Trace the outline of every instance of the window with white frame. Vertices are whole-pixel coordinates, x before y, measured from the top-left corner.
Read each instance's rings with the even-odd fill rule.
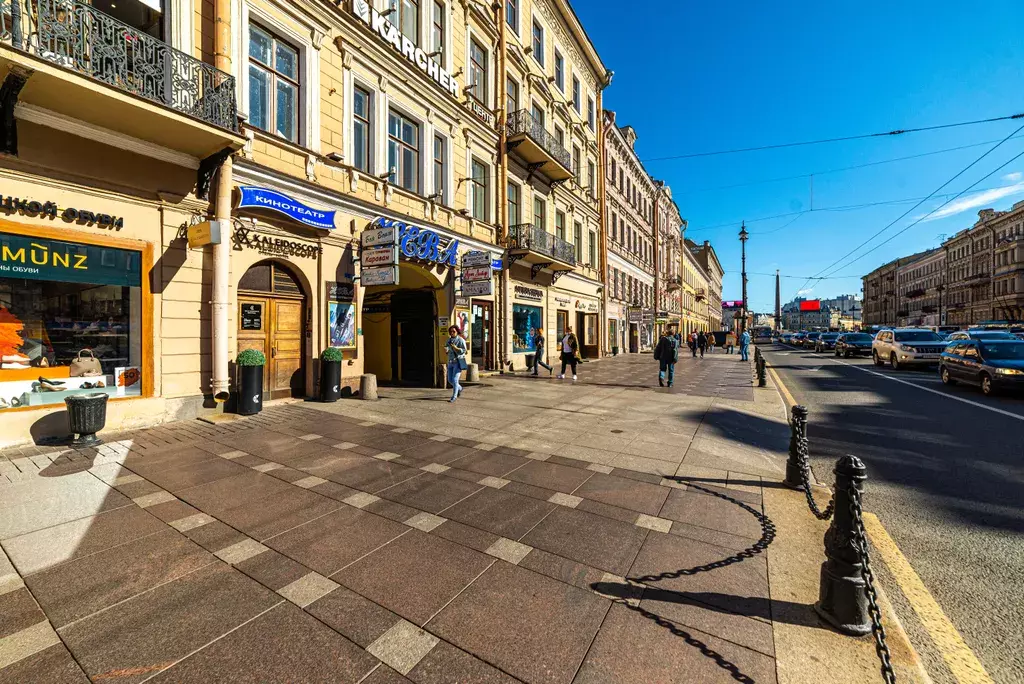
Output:
[[[353,144],[352,165],[357,169],[366,173],[371,172],[371,165],[373,144],[372,125],[372,96],[368,91],[356,85],[353,89]]]
[[[509,226],[519,225],[521,222],[521,190],[520,186],[510,181],[507,187],[508,220]]]
[[[519,0],[506,0],[506,23],[512,28],[515,33],[519,34]]]
[[[564,130],[560,127],[556,125],[555,128],[555,132],[556,138],[560,147],[564,149],[565,145],[565,134]]]
[[[572,94],[573,106],[577,113],[582,113],[581,102],[581,88],[579,78],[573,75],[572,84]]]
[[[487,165],[473,157],[471,164],[470,190],[471,194],[470,200],[472,216],[477,220],[488,221],[489,172]]]
[[[545,57],[544,50],[545,46],[544,33],[544,29],[535,18],[532,23],[532,50],[534,59],[543,67],[545,64]]]
[[[431,27],[432,49],[436,54],[434,58],[441,67],[446,67],[445,57],[446,53],[445,44],[447,17],[447,7],[445,3],[440,0],[433,0],[432,5],[432,16]]]
[[[572,171],[578,185],[582,183],[581,178],[582,171],[581,166],[581,153],[580,149],[577,145],[573,145],[572,150],[572,161],[573,167]]]
[[[589,236],[589,263],[590,267],[595,268],[597,264],[596,250],[597,246],[597,233],[594,231],[590,231]]]
[[[593,161],[588,160],[588,185],[591,195],[596,197],[597,193],[596,180],[596,168]]]
[[[470,95],[481,104],[486,106],[487,96],[488,53],[475,38],[471,38],[470,43]]]
[[[420,0],[388,0],[388,10],[395,10],[388,16],[388,20],[399,28],[402,34],[410,40],[415,45],[419,45],[419,30]]]
[[[555,215],[555,236],[564,241],[566,237],[565,219],[566,219],[564,212],[556,210]]]
[[[534,201],[533,224],[536,229],[542,231],[546,231],[546,199],[540,196],[535,196]]]
[[[435,134],[433,144],[433,192],[438,198],[442,204],[446,204],[447,194],[446,182],[448,166],[447,159],[447,142],[443,135]]]
[[[407,190],[418,193],[420,189],[419,168],[419,160],[420,142],[419,125],[399,112],[389,111],[388,147],[388,160],[389,168],[394,170],[390,181]]]
[[[269,31],[255,24],[249,24],[249,123],[262,130],[276,134],[292,142],[299,142],[300,81],[299,51]]]
[[[554,70],[555,84],[561,92],[565,92],[565,64],[564,57],[556,47],[554,53]]]
[[[519,86],[518,82],[508,76],[506,84],[506,106],[507,114],[510,114],[519,110]]]
[[[574,222],[574,233],[575,253],[576,263],[582,263],[583,253],[583,241],[582,224],[579,222]]]
[[[533,101],[531,108],[531,115],[535,122],[542,128],[545,126],[545,116],[544,109],[537,103]]]
[[[587,117],[588,125],[591,130],[595,130],[596,120],[595,122],[596,116],[595,102],[593,97],[588,96],[588,106]]]

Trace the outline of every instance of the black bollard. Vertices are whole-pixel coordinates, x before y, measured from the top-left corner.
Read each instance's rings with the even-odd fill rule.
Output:
[[[766,374],[766,362],[762,354],[758,360],[757,369],[758,387],[764,387],[767,385]]]
[[[805,406],[797,405],[792,408],[792,415],[790,423],[791,431],[791,437],[788,457],[786,465],[786,475],[783,483],[787,486],[794,489],[803,489],[803,473],[801,449],[801,444],[806,443],[808,410]]]
[[[830,526],[824,536],[826,561],[821,565],[819,599],[814,607],[819,616],[841,633],[859,636],[869,634],[872,630],[865,583],[862,573],[863,558],[856,542],[855,526],[856,522],[851,506],[850,488],[855,486],[862,494],[866,473],[864,463],[855,456],[847,455],[839,460],[834,469],[835,477],[835,512]]]

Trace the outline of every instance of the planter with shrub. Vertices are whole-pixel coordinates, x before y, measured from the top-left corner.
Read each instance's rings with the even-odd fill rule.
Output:
[[[243,415],[253,415],[259,413],[262,407],[263,372],[266,361],[265,355],[258,350],[248,349],[239,353],[236,362],[238,369],[238,414]]]
[[[328,347],[322,352],[321,357],[320,399],[324,402],[335,402],[341,397],[341,381],[343,354],[342,349],[335,347]]]

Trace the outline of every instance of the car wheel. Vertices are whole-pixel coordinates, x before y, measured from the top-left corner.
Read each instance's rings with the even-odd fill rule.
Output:
[[[893,370],[896,371],[900,370],[900,366],[899,362],[895,353],[890,354],[890,365]]]
[[[838,349],[836,349],[834,353],[835,357],[837,357],[837,359],[840,355],[840,353]]]
[[[848,359],[851,357],[851,353],[849,351],[845,351],[844,354],[844,358]]]
[[[952,377],[946,367],[942,367],[940,371],[940,376],[943,384],[950,386],[955,385],[956,381]]]
[[[875,352],[873,349],[872,353],[873,361],[875,366],[883,366],[884,364],[882,360],[879,357],[876,350]]]
[[[995,393],[995,389],[993,384],[992,379],[986,372],[981,375],[981,390],[984,395],[989,396],[993,395]]]

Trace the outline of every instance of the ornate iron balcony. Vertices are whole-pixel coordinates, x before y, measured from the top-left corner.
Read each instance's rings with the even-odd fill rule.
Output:
[[[73,0],[0,0],[0,40],[15,48],[123,91],[146,99],[221,128],[237,131],[235,81],[232,76],[102,12],[90,5]]]
[[[531,224],[518,224],[510,227],[509,231],[508,242],[509,249],[523,249],[546,255],[565,263],[575,266],[576,262],[575,250],[572,244],[553,235]]]
[[[561,146],[556,138],[546,130],[542,123],[536,120],[530,112],[524,109],[516,111],[509,115],[507,125],[507,135],[510,137],[523,134],[527,135],[551,157],[566,169],[573,170],[571,154]]]
[[[681,288],[682,281],[681,276],[673,276],[666,279],[666,285],[668,291],[672,291],[677,290]]]

